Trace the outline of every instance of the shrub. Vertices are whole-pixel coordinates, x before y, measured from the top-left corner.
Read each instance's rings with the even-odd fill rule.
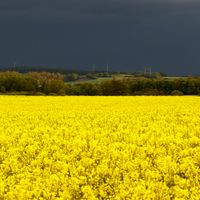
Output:
[[[55,93],[49,93],[48,96],[57,96],[57,94]]]
[[[166,94],[162,91],[155,89],[142,89],[144,90],[134,92],[133,95],[140,95],[153,96],[164,95]]]
[[[183,92],[182,92],[178,90],[175,90],[171,92],[171,95],[174,96],[183,96],[184,95]]]
[[[0,87],[0,92],[4,93],[5,91],[6,93],[6,88],[3,86]]]
[[[34,95],[39,96],[44,96],[45,94],[41,92],[35,92]]]
[[[120,80],[113,80],[111,81],[106,81],[101,83],[100,85],[101,93],[104,95],[109,96],[107,95],[115,96],[124,95],[128,95],[129,93],[129,89],[126,83]]]
[[[58,92],[58,95],[63,96],[67,95],[66,94],[64,89],[60,89]]]

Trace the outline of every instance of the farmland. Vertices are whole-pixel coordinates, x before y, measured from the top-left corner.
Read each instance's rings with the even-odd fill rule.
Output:
[[[189,96],[179,97],[162,96],[158,97],[146,97],[142,96],[128,97],[107,97],[101,96],[97,97],[69,96],[58,97],[32,96],[0,96],[0,178],[0,199],[104,199],[132,199],[137,200],[160,199],[164,200],[177,199],[199,199],[200,193],[200,97]]]

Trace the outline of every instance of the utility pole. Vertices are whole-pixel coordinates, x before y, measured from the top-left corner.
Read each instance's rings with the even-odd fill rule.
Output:
[[[92,68],[93,73],[95,73],[96,68],[94,64]]]
[[[16,62],[14,62],[13,64],[13,68],[15,71],[16,66]]]
[[[107,67],[106,70],[108,74],[109,71],[109,67],[107,63]]]
[[[151,67],[145,67],[144,71],[144,75],[151,76],[152,75],[152,71]]]

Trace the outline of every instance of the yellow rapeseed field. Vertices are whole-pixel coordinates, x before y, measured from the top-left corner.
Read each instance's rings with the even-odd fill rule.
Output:
[[[69,97],[39,97],[17,96],[0,96],[0,178],[0,199],[16,200],[41,199],[61,199],[65,200],[86,199],[111,199],[122,200],[126,199],[141,200],[169,200],[200,199],[200,97]]]

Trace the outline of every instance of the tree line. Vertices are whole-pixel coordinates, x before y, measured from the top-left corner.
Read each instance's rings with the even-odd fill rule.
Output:
[[[24,74],[18,72],[9,71],[5,72],[0,72],[0,94],[15,94],[38,95],[103,95],[107,96],[118,95],[200,95],[200,78],[190,78],[169,80],[165,79],[138,79],[132,80],[134,79],[118,80],[113,79],[108,81],[97,82],[91,83],[83,83],[69,84],[65,83],[64,79],[64,75],[59,73],[39,72],[31,72]]]

